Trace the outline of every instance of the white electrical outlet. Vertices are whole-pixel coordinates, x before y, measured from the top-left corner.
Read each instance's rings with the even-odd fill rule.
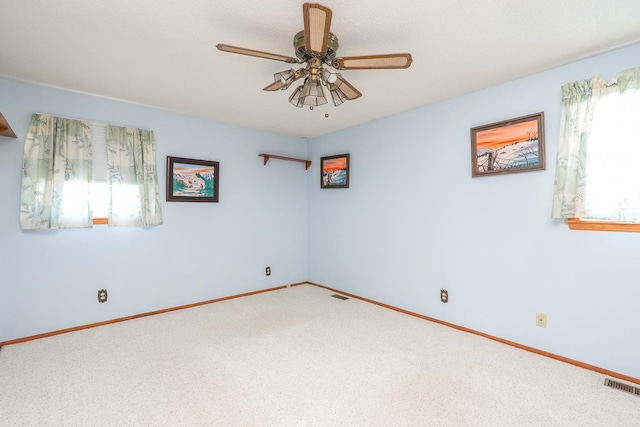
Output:
[[[536,313],[536,326],[546,328],[547,324],[547,317],[546,313]]]

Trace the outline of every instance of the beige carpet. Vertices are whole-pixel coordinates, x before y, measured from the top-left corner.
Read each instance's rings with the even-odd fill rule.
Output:
[[[343,301],[331,297],[332,292],[309,284],[3,347],[0,351],[0,425],[5,426],[484,426],[640,426],[640,398],[602,385],[605,376],[586,370],[355,299]]]

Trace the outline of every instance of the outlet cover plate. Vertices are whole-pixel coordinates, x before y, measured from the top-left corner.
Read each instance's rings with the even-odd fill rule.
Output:
[[[536,326],[546,328],[547,324],[547,317],[546,313],[536,313]]]
[[[106,289],[102,289],[98,291],[98,301],[99,303],[103,303],[107,301],[108,297],[107,291]]]

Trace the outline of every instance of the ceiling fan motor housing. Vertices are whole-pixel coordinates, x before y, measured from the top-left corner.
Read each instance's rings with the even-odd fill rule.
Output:
[[[329,66],[335,58],[339,46],[337,37],[332,33],[330,33],[327,45],[327,51],[325,55],[320,57],[309,52],[306,49],[305,31],[303,30],[296,34],[293,41],[296,57],[302,61],[305,62],[312,58],[317,57]]]

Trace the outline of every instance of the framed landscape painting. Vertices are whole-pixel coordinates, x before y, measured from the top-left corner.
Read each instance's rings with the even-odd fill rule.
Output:
[[[331,156],[321,157],[320,167],[321,179],[321,188],[349,188],[349,154],[340,154]]]
[[[167,156],[167,175],[166,182],[167,188],[166,201],[191,202],[218,202],[219,188],[219,162]]]
[[[538,113],[477,127],[471,128],[472,177],[474,177],[545,169],[544,112]]]

